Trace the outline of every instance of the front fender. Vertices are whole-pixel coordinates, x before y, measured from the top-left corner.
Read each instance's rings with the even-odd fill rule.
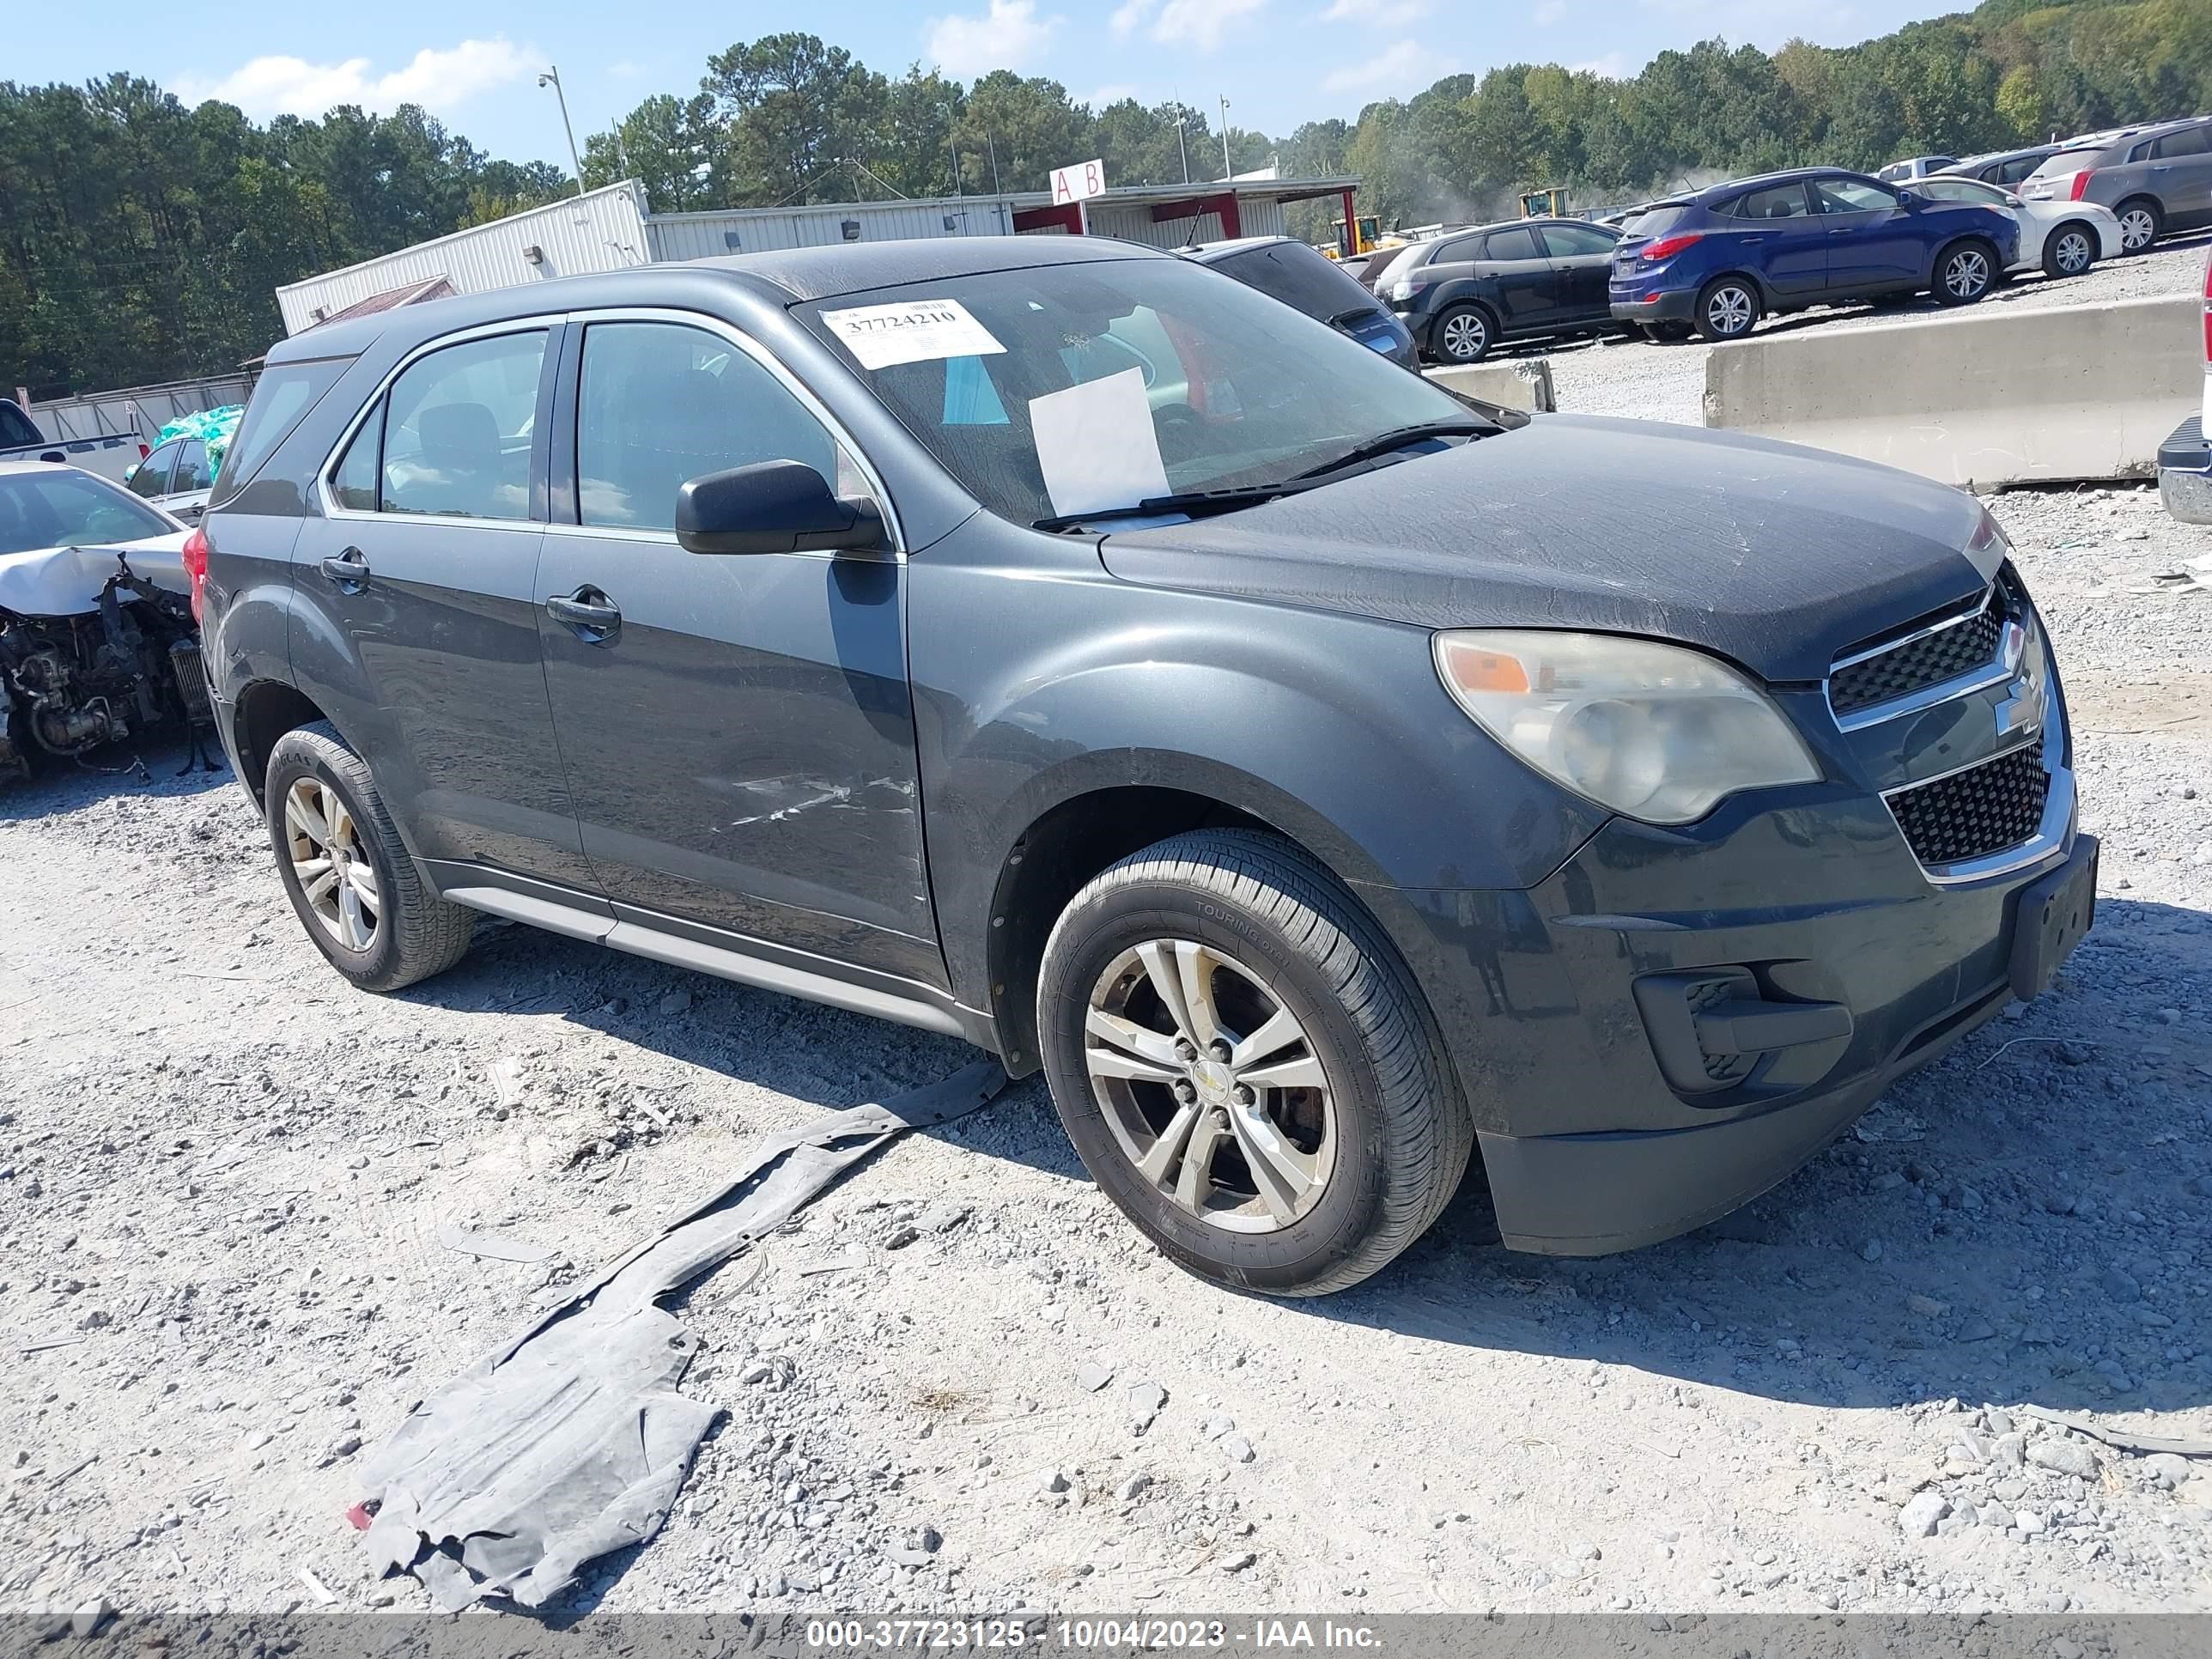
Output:
[[[912,564],[910,637],[932,884],[947,962],[963,1000],[983,1006],[992,897],[1012,848],[1047,811],[1091,792],[1133,786],[1180,789],[1231,805],[1297,840],[1346,881],[1372,888],[1525,888],[1546,878],[1596,830],[1603,816],[1512,760],[1448,698],[1435,676],[1427,630],[1375,619],[1121,583],[1103,571],[1085,543],[1086,559],[1048,577],[1011,581],[1006,572],[972,564]]]

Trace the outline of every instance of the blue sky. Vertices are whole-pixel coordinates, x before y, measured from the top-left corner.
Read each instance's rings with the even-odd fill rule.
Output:
[[[190,99],[222,95],[258,118],[282,112],[315,114],[334,103],[420,103],[495,155],[567,161],[553,94],[534,83],[543,64],[558,64],[580,141],[653,92],[694,90],[710,52],[775,30],[811,30],[888,74],[919,60],[969,80],[996,66],[1054,76],[1081,100],[1180,98],[1208,109],[1226,94],[1232,123],[1284,134],[1304,119],[1354,115],[1365,101],[1418,92],[1439,76],[1518,60],[1557,61],[1628,75],[1658,51],[1714,35],[1773,49],[1795,34],[1833,46],[1887,32],[1905,21],[1965,8],[1901,0],[847,0],[836,6],[790,0],[716,9],[666,0],[541,0],[532,7],[453,0],[388,0],[345,15],[346,27],[295,0],[229,0],[216,12],[182,6],[137,8],[119,30],[87,28],[76,7],[24,7],[8,22],[5,75],[20,82],[76,81],[121,68],[151,76]]]

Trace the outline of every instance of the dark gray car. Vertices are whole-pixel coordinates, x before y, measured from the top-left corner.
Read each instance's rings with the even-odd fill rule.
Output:
[[[2017,189],[2025,200],[2086,200],[2110,208],[2119,219],[2124,252],[2142,252],[2164,234],[2212,224],[2212,118],[2199,117],[2131,130],[2109,140],[2073,144],[2048,156]]]
[[[534,284],[321,328],[273,350],[190,557],[223,739],[265,817],[283,887],[313,943],[357,987],[391,991],[458,962],[480,912],[966,1039],[1048,1080],[1065,1126],[1096,1180],[1172,1258],[1224,1285],[1284,1294],[1340,1289],[1388,1263],[1441,1213],[1474,1158],[1512,1249],[1594,1255],[1695,1228],[1782,1179],[1905,1073],[2047,981],[2090,920],[2096,843],[2077,832],[2068,728],[2048,642],[1996,525],[1969,495],[1856,460],[1686,428],[1565,416],[1486,418],[1322,324],[1177,258],[1091,239],[973,239],[813,248]]]

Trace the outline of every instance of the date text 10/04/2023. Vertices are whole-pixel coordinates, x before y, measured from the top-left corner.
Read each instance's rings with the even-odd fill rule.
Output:
[[[1022,1650],[1037,1652],[1170,1651],[1177,1650],[1374,1650],[1382,1644],[1378,1632],[1371,1626],[1329,1620],[1264,1619],[1254,1620],[1196,1618],[1063,1619],[972,1618],[836,1619],[810,1620],[805,1629],[808,1647],[824,1651]]]

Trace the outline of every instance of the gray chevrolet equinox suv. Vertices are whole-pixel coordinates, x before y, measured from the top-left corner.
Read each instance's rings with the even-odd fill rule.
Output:
[[[189,559],[224,743],[265,817],[280,878],[308,937],[359,988],[388,992],[455,964],[479,912],[969,1040],[1021,1075],[1040,1070],[1091,1176],[1167,1255],[1223,1285],[1283,1294],[1337,1290],[1387,1264],[1437,1218],[1477,1150],[1505,1244],[1538,1253],[1607,1253],[1696,1228],[1785,1177],[1899,1076],[2048,979],[2090,921],[2097,848],[2077,832],[2068,728],[2049,644],[1996,526],[1969,495],[1853,459],[1680,427],[1474,408],[1259,292],[1183,260],[1102,240],[1003,238],[826,246],[549,282],[320,327],[276,348]]]

